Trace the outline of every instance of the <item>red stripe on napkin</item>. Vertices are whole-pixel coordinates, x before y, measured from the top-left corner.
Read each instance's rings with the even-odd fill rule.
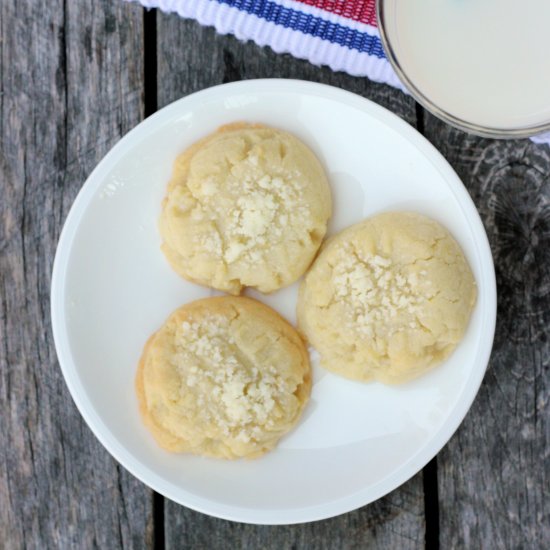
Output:
[[[377,26],[376,17],[376,11],[375,0],[295,0],[298,2],[306,4],[356,21],[374,26]]]

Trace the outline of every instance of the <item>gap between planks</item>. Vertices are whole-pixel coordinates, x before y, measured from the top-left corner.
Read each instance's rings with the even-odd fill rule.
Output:
[[[145,118],[155,113],[158,108],[158,103],[157,86],[158,82],[157,57],[157,10],[143,8],[143,66],[144,86],[143,91],[144,113]],[[164,505],[164,497],[153,490],[153,500],[152,504],[153,516],[153,542],[155,550],[165,550]]]

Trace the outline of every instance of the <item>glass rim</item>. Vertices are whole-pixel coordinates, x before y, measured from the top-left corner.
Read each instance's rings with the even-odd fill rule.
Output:
[[[508,139],[532,137],[550,130],[550,121],[533,126],[510,128],[497,128],[481,125],[459,118],[440,107],[421,92],[402,68],[395,52],[391,45],[385,26],[384,17],[384,3],[389,0],[376,0],[376,16],[381,40],[386,56],[392,67],[407,90],[416,101],[439,119],[461,130],[483,137],[503,139]]]

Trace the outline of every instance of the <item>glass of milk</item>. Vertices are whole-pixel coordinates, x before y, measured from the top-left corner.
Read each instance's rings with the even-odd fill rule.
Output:
[[[550,129],[550,0],[377,0],[379,29],[387,56],[404,84],[419,102],[438,117],[462,129],[483,136],[507,138],[531,136]]]

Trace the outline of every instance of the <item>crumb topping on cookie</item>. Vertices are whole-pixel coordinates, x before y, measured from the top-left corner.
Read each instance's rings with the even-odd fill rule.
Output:
[[[226,264],[232,264],[238,260],[251,266],[269,252],[269,246],[288,238],[299,241],[307,238],[307,229],[312,223],[312,210],[305,201],[300,178],[301,174],[297,171],[291,174],[283,174],[273,177],[264,173],[260,168],[250,168],[250,172],[236,176],[231,174],[223,184],[224,191],[231,194],[236,199],[228,206],[224,200],[219,200],[220,184],[212,178],[206,180],[200,189],[194,196],[197,202],[191,215],[195,219],[214,221],[226,218],[223,223],[212,223],[209,232],[198,237],[199,242]],[[254,167],[258,166],[258,157],[249,155],[246,162]],[[250,163],[250,158],[256,159],[256,163]]]
[[[402,331],[406,328],[421,328],[416,314],[427,297],[418,291],[418,276],[415,272],[407,273],[405,267],[394,262],[390,258],[375,254],[362,254],[354,250],[350,244],[347,243],[340,247],[336,255],[337,259],[333,269],[333,283],[336,297],[346,303],[348,317],[347,326],[360,334],[361,338],[372,337],[377,333],[383,332],[389,334]]]
[[[180,349],[177,368],[183,382],[188,388],[199,388],[197,404],[203,408],[202,413],[206,422],[214,422],[226,436],[236,432],[238,438],[244,442],[248,442],[261,431],[259,426],[273,427],[273,421],[269,417],[276,407],[277,402],[284,393],[292,393],[294,388],[289,387],[273,367],[260,370],[241,357],[237,343],[231,331],[231,320],[222,316],[210,316],[195,322],[184,321],[181,326]],[[183,387],[182,392],[188,391]]]

